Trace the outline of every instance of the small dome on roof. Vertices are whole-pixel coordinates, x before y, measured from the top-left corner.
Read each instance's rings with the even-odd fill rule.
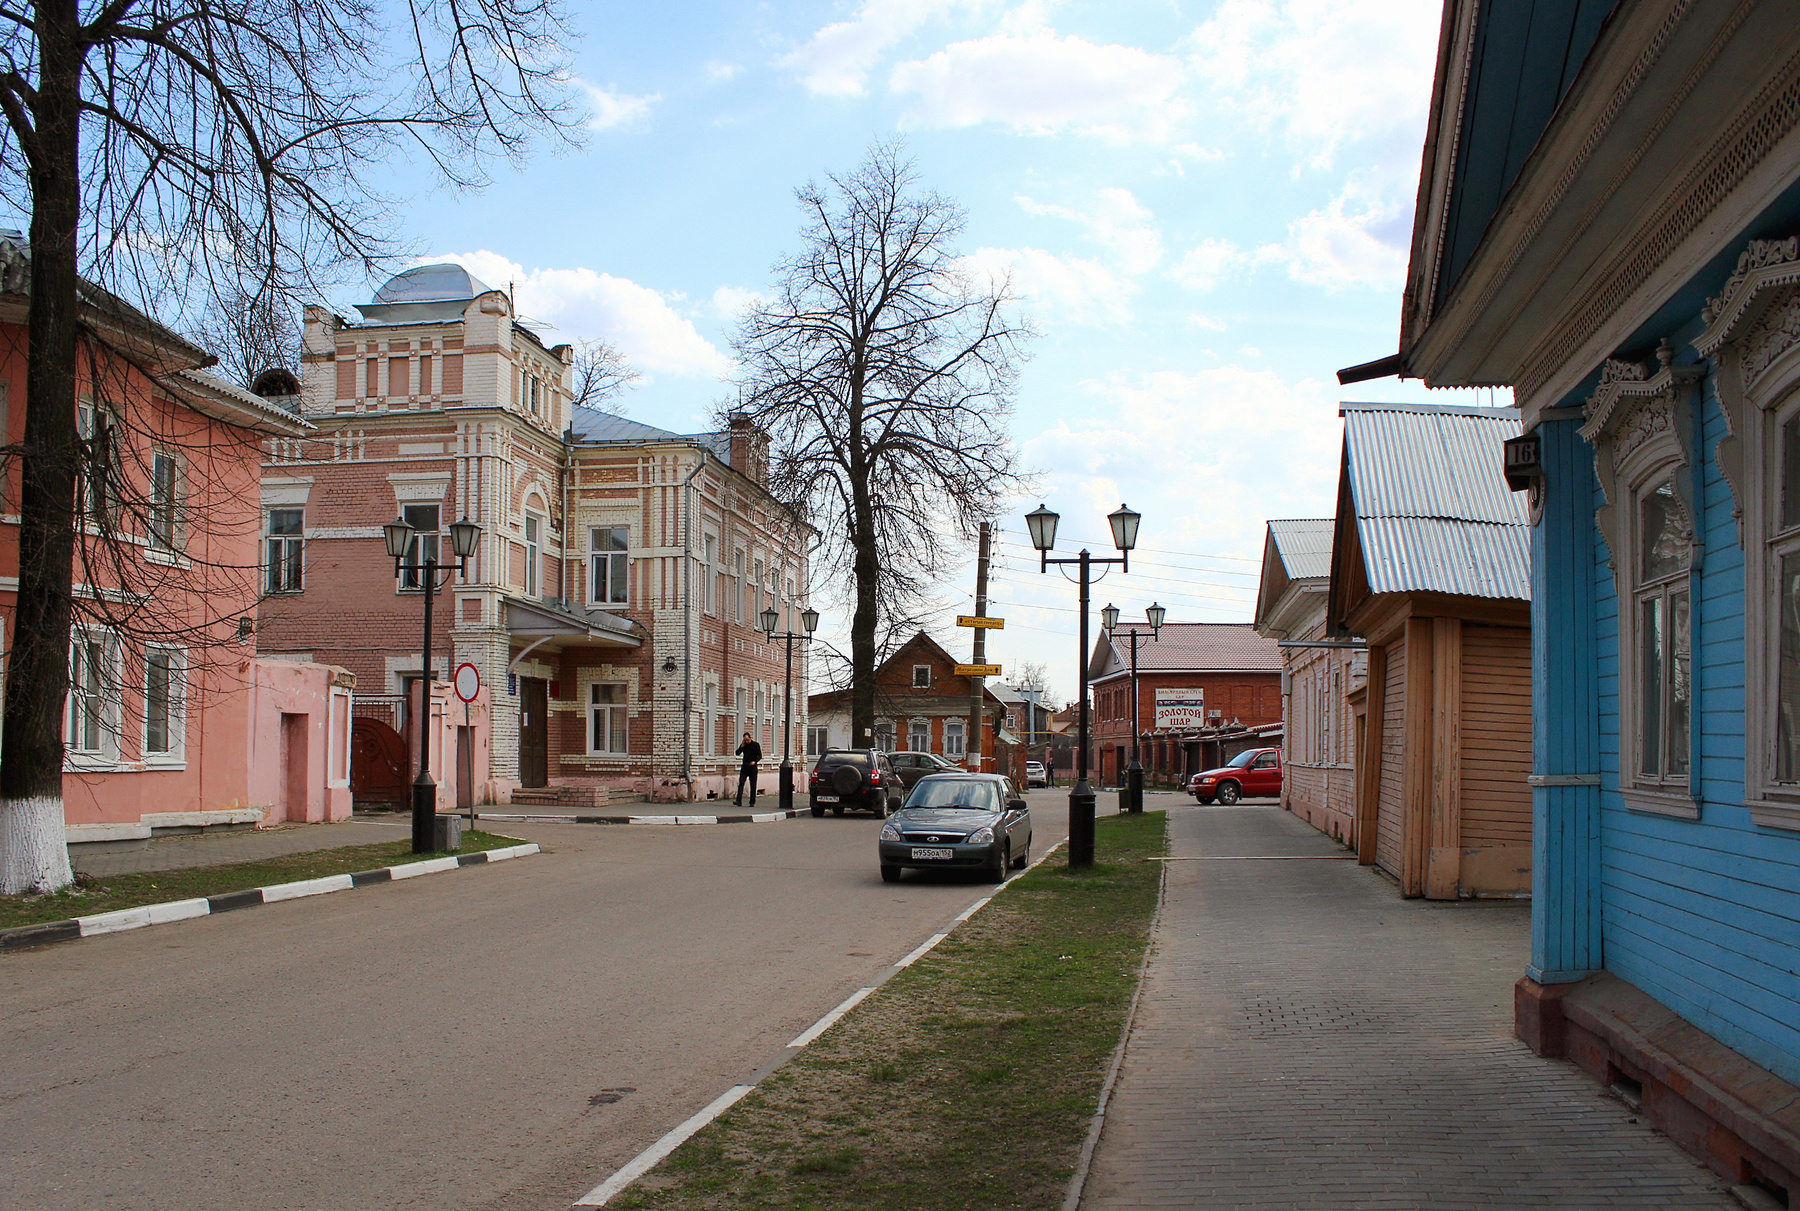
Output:
[[[396,304],[470,300],[491,289],[460,265],[449,262],[412,267],[389,279],[377,292],[372,302],[376,304]]]

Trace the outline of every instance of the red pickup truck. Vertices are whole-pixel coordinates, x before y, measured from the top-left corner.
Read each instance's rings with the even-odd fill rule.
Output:
[[[1283,779],[1280,748],[1248,749],[1237,755],[1226,766],[1192,775],[1187,789],[1203,806],[1215,801],[1227,806],[1237,803],[1241,797],[1278,797],[1281,793]]]

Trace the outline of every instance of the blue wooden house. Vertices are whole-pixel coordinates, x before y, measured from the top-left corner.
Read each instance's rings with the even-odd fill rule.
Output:
[[[1398,354],[1343,372],[1345,382],[1397,373],[1435,385],[1512,387],[1524,431],[1507,449],[1507,476],[1527,496],[1532,527],[1533,931],[1530,964],[1516,991],[1517,1033],[1541,1053],[1574,1059],[1737,1184],[1800,1206],[1800,238],[1800,19],[1791,0],[1704,4],[1685,0],[1447,0]]]

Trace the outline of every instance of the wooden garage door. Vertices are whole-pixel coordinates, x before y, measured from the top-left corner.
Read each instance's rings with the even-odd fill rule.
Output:
[[[1404,737],[1406,697],[1406,646],[1402,640],[1387,647],[1385,685],[1382,705],[1380,777],[1376,847],[1376,863],[1399,878],[1402,859],[1402,817],[1404,809]]]
[[[1463,631],[1461,792],[1462,841],[1467,847],[1530,845],[1533,796],[1526,780],[1531,768],[1531,728],[1530,641],[1527,629],[1465,624]]]

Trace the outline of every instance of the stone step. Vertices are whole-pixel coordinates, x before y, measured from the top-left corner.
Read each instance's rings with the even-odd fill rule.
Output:
[[[510,801],[513,806],[590,808],[603,808],[613,805],[614,801],[607,788],[590,786],[551,786],[540,788],[521,788],[513,790]]]

